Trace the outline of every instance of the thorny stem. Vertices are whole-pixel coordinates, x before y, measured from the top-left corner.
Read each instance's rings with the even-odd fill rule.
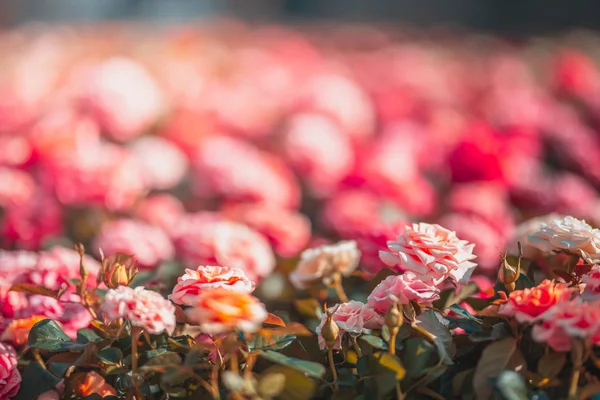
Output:
[[[334,385],[333,388],[334,391],[337,391],[338,388],[336,383],[338,379],[338,376],[333,357],[333,354],[332,347],[328,347],[328,356],[330,368],[332,372],[333,382]]]
[[[349,300],[347,295],[346,294],[342,285],[342,277],[341,273],[338,272],[333,275],[333,283],[332,285],[336,292],[336,294],[341,302],[346,304]]]
[[[397,400],[403,400],[404,398],[404,394],[402,392],[401,387],[399,382],[397,380],[396,385],[396,394]]]

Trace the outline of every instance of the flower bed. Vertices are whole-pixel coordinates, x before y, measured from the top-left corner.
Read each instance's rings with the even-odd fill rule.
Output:
[[[572,38],[514,43],[468,35],[417,36],[413,33],[365,28],[311,28],[252,27],[226,20],[211,27],[156,30],[128,25],[26,29],[0,33],[0,237],[0,399],[288,399],[591,398],[600,391],[600,248],[599,153],[600,72],[593,61],[594,38],[583,52]]]

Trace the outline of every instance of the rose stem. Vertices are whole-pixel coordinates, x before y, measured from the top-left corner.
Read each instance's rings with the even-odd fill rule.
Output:
[[[333,385],[333,390],[337,392],[337,385],[336,383],[338,379],[338,377],[333,357],[333,354],[332,347],[328,347],[328,356],[330,368],[332,372],[334,387]]]
[[[339,299],[342,303],[347,303],[349,300],[347,295],[346,294],[342,285],[342,278],[340,273],[339,272],[334,274],[333,279],[333,286]]]
[[[132,352],[132,373],[135,373],[137,368],[138,360],[137,350],[138,348],[138,342],[142,329],[138,327],[132,327],[131,330]]]

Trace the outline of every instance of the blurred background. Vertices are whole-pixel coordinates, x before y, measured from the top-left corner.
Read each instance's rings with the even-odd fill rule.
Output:
[[[565,1],[561,0],[544,1],[540,0],[507,1],[497,0],[426,0],[422,1],[402,0],[209,0],[2,0],[0,16],[3,26],[12,26],[33,20],[50,21],[135,19],[145,20],[178,21],[221,15],[260,19],[297,19],[374,20],[432,26],[443,24],[515,34],[545,33],[574,28],[585,28],[594,29],[600,27],[596,12],[597,3],[592,0]]]
[[[3,29],[0,33],[0,248],[37,250],[83,242],[93,254],[121,252],[137,255],[147,272],[176,276],[185,267],[209,264],[239,266],[255,279],[277,279],[279,294],[285,293],[285,276],[303,249],[342,239],[358,240],[363,273],[373,275],[383,268],[377,253],[411,221],[435,222],[457,232],[459,237],[475,243],[481,274],[494,274],[502,250],[527,237],[529,218],[554,214],[570,214],[596,225],[600,224],[600,42],[594,30],[600,25],[593,2],[446,0],[428,1],[218,0],[5,0],[0,3]]]

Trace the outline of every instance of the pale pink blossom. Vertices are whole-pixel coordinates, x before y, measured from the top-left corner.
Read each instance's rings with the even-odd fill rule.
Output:
[[[592,345],[600,345],[600,302],[584,302],[578,299],[570,301],[567,301],[559,303],[543,315],[541,323],[534,326],[532,332],[533,339],[539,342],[546,343],[552,347],[555,351],[570,351],[572,339],[582,339]]]
[[[225,333],[232,333],[236,331],[251,333],[258,331],[266,319],[268,315],[264,305],[255,297],[249,293],[233,291],[222,288],[215,288],[215,289],[203,291],[195,299],[192,306],[184,311],[190,321],[198,324],[202,331],[211,335]]]
[[[588,273],[582,276],[581,282],[584,286],[584,290],[583,294],[584,298],[593,299],[600,298],[600,265],[594,265]]]
[[[291,257],[297,255],[301,250],[305,249],[310,238],[311,228],[310,220],[304,215],[298,212],[280,208],[257,204],[242,204],[224,208],[221,212],[227,217],[242,223],[257,231],[269,240],[275,252],[283,257]]]
[[[121,318],[127,318],[133,326],[145,329],[149,334],[161,334],[164,330],[171,335],[174,331],[176,323],[175,316],[175,306],[168,300],[163,298],[159,293],[147,290],[143,287],[138,287],[134,289],[127,286],[120,286],[116,289],[110,289],[106,294],[101,307],[106,321],[111,322]]]
[[[523,255],[528,258],[534,258],[536,254],[538,254],[540,250],[533,246],[529,242],[529,236],[540,230],[543,225],[552,223],[552,221],[564,218],[562,214],[553,213],[529,219],[519,224],[515,229],[515,231],[512,237],[508,242],[508,254],[514,255],[518,254],[518,247],[517,243],[522,243]]]
[[[58,237],[62,234],[64,229],[63,210],[54,197],[42,191],[39,191],[26,200],[22,202],[13,203],[5,208],[4,215],[1,221],[1,231],[2,237],[6,242],[14,245],[19,248],[28,249],[38,249],[44,245],[46,240]]]
[[[564,250],[580,254],[582,252],[589,257],[594,258],[600,258],[600,230],[593,228],[583,220],[577,219],[571,216],[567,216],[562,219],[553,220],[550,224],[542,224],[539,230],[529,235],[529,243],[543,251],[557,251]]]
[[[50,289],[56,290],[60,288],[63,283],[69,285],[69,293],[74,293],[75,287],[69,280],[80,279],[80,255],[74,250],[58,246],[47,251],[41,252],[34,267],[23,275],[23,279],[25,282],[43,286]],[[88,278],[86,282],[88,287],[95,287],[97,275],[100,269],[100,263],[96,260],[88,255],[84,255],[84,263],[88,271]]]
[[[16,395],[20,387],[22,379],[17,366],[17,362],[18,360],[16,351],[8,344],[0,343],[0,399],[7,400]]]
[[[250,293],[254,291],[255,283],[249,279],[241,269],[217,266],[199,266],[196,270],[186,269],[186,273],[183,276],[179,277],[176,285],[169,296],[170,300],[177,304],[192,306],[195,299],[202,291],[218,288],[223,288],[228,290],[246,292]]]
[[[368,297],[367,306],[384,315],[394,303],[401,304],[408,304],[412,301],[422,305],[431,305],[432,302],[439,299],[440,289],[433,285],[428,284],[418,279],[414,273],[410,272],[406,272],[401,275],[392,275],[387,277],[376,286]]]
[[[325,245],[305,250],[301,253],[300,258],[295,270],[289,276],[290,282],[297,288],[304,289],[313,284],[320,281],[327,283],[332,283],[333,275],[338,273],[348,277],[357,268],[360,258],[361,253],[358,249],[355,241],[342,241],[337,243],[329,245]]]
[[[143,177],[148,187],[160,190],[170,189],[176,186],[184,177],[188,168],[188,161],[184,153],[180,150],[171,142],[165,139],[154,136],[147,136],[135,140],[129,147],[132,151],[133,156],[137,158],[139,164],[141,165]]]
[[[202,140],[201,144],[193,159],[193,182],[196,193],[205,198],[221,196],[230,201],[263,203],[284,208],[295,208],[300,202],[300,189],[292,173],[282,161],[271,154],[261,151],[249,143],[236,139],[223,136],[214,136]]]
[[[382,316],[378,314],[375,310],[364,304],[354,300],[352,300],[346,303],[342,303],[335,306],[330,309],[333,314],[332,320],[339,326],[340,330],[334,349],[340,349],[342,339],[346,333],[353,337],[358,336],[368,329],[379,329],[383,326],[384,320]],[[319,345],[321,349],[327,348],[324,338],[321,335],[321,331],[327,319],[327,315],[324,315],[319,325],[316,330],[318,337]]]
[[[275,269],[275,257],[267,239],[245,225],[224,220],[215,214],[207,213],[200,213],[195,215],[184,217],[174,233],[173,237],[178,257],[183,261],[185,265],[192,268],[198,265],[225,265],[243,270],[250,279],[257,282]]]
[[[137,200],[146,190],[141,167],[136,159],[123,148],[114,144],[99,142],[92,142],[80,146],[60,159],[49,159],[40,164],[40,182],[44,187],[53,191],[60,202],[67,205],[82,206],[102,206],[112,211],[119,211],[131,208]]]
[[[340,182],[351,172],[354,162],[354,154],[351,141],[332,120],[323,115],[305,113],[293,116],[288,122],[283,133],[284,140],[283,149],[286,157],[302,179],[307,182],[311,192],[318,196],[326,196],[336,189]]]
[[[181,217],[185,212],[184,206],[179,199],[169,194],[158,194],[146,198],[140,203],[135,212],[135,216],[139,219],[147,223],[158,227],[169,233],[173,230]]]
[[[18,169],[0,166],[0,206],[4,206],[12,204],[17,204],[28,201],[34,194],[35,190],[35,182],[32,176],[26,172]]]
[[[435,224],[416,223],[411,226],[407,226],[402,235],[398,236],[396,240],[388,242],[388,251],[380,252],[381,260],[394,270],[407,271],[413,272],[417,277],[425,282],[436,285],[447,279],[457,282],[466,282],[469,278],[476,265],[472,260],[476,257],[473,253],[474,245],[469,243],[465,240],[459,240],[454,232]]]
[[[136,258],[138,265],[143,268],[153,268],[163,261],[170,259],[174,256],[174,248],[168,235],[158,227],[152,226],[142,222],[131,219],[118,219],[104,224],[94,242],[94,248],[96,252],[102,251],[105,255],[120,253],[132,255]]]
[[[93,67],[85,77],[86,81],[83,85],[82,102],[84,106],[100,124],[111,138],[123,141],[136,137],[152,126],[165,110],[165,100],[161,91],[151,75],[145,70],[144,66],[128,58],[119,57],[108,59]]]

